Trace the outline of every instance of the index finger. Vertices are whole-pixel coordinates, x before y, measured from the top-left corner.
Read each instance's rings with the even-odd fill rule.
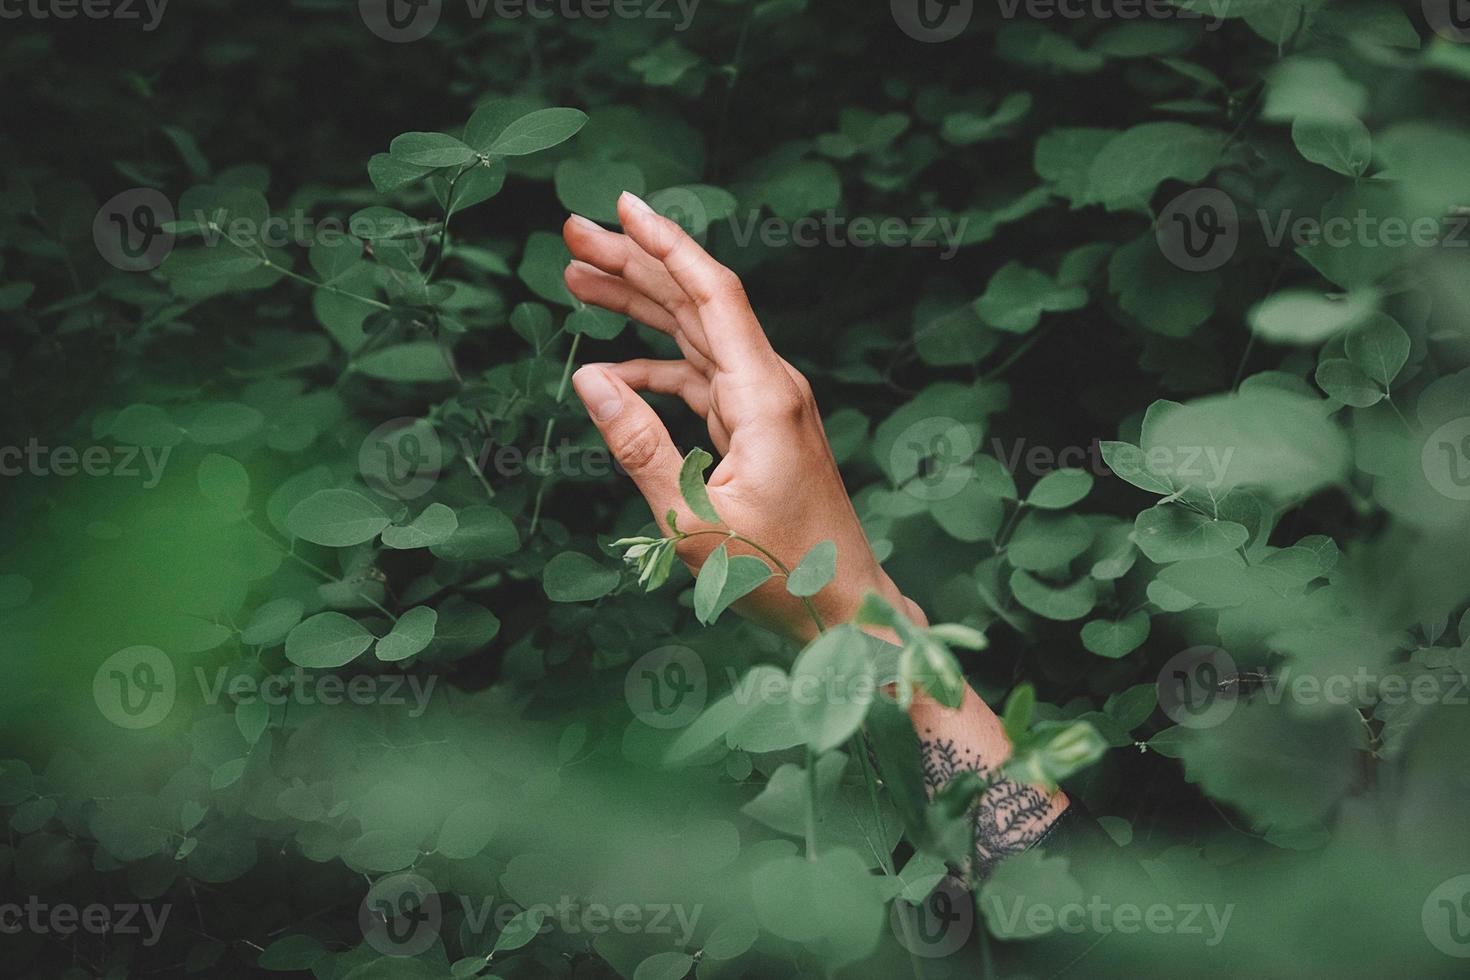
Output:
[[[716,366],[726,370],[766,368],[775,362],[775,355],[751,307],[738,276],[715,260],[676,223],[654,212],[650,206],[630,193],[624,191],[618,202],[619,216],[626,234],[650,256],[663,265],[697,309]]]

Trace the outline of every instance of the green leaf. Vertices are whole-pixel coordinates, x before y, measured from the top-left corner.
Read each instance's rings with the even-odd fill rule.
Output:
[[[729,568],[729,557],[726,545],[722,542],[708,557],[701,566],[697,575],[694,593],[694,608],[697,619],[701,622],[706,622],[726,584]]]
[[[452,860],[464,860],[478,856],[490,842],[501,812],[500,805],[487,801],[474,801],[460,805],[448,814],[440,831],[435,846],[435,853]]]
[[[674,85],[687,71],[700,63],[699,56],[685,48],[674,39],[670,38],[629,62],[629,67],[640,73],[645,84],[658,87]]]
[[[474,160],[476,156],[475,150],[461,141],[444,133],[428,132],[409,132],[396,137],[390,145],[390,155],[395,160],[411,166],[434,168],[460,166]]]
[[[1067,586],[1054,588],[1044,584],[1025,570],[1017,569],[1012,574],[1009,581],[1010,587],[1018,602],[1027,609],[1045,618],[1060,621],[1073,621],[1083,617],[1092,610],[1096,602],[1096,587],[1094,581],[1085,577]]]
[[[290,630],[301,621],[304,611],[304,605],[296,598],[285,597],[269,601],[255,610],[241,632],[241,642],[252,646],[272,646],[284,640]]]
[[[1251,385],[1233,394],[1208,396],[1183,405],[1157,402],[1154,407],[1171,404],[1168,410],[1156,413],[1151,409],[1142,432],[1142,448],[1153,472],[1169,477],[1177,489],[1189,488],[1217,500],[1236,487],[1254,487],[1273,499],[1304,495],[1342,478],[1350,462],[1347,435],[1326,416],[1327,404],[1317,397],[1297,391]]]
[[[1326,393],[1347,405],[1360,408],[1371,407],[1384,399],[1385,391],[1357,365],[1343,358],[1329,358],[1319,363],[1314,374],[1315,381]]]
[[[678,480],[682,497],[695,516],[706,522],[718,524],[722,521],[710,501],[703,476],[704,472],[713,461],[713,457],[706,451],[697,447],[690,450],[683,461]]]
[[[1082,643],[1089,651],[1106,658],[1117,659],[1127,655],[1143,644],[1150,632],[1151,619],[1146,611],[1138,611],[1120,620],[1094,620],[1084,625],[1081,634]]]
[[[1035,571],[1044,571],[1064,567],[1087,550],[1094,538],[1093,527],[1079,515],[1045,511],[1033,511],[1027,513],[1018,524],[1005,550],[1006,559],[1015,567]]]
[[[210,452],[200,463],[196,477],[199,488],[204,497],[221,510],[231,513],[242,511],[248,500],[250,488],[249,476],[244,467],[235,459]]]
[[[354,368],[364,375],[383,380],[399,382],[436,382],[453,380],[452,354],[435,341],[414,341],[370,352],[354,362]]]
[[[396,549],[411,549],[435,546],[448,542],[458,529],[459,523],[455,512],[447,506],[438,502],[432,503],[407,526],[389,526],[382,531],[382,541],[385,547]]]
[[[509,124],[535,110],[536,104],[526,99],[512,98],[491,101],[477,107],[466,124],[463,135],[464,141],[481,153],[486,152]]]
[[[424,606],[418,606],[403,613],[395,623],[389,634],[379,640],[375,651],[378,659],[384,662],[399,662],[422,652],[434,640],[437,613],[434,609]]]
[[[1345,339],[1345,349],[1348,359],[1367,376],[1387,390],[1408,361],[1411,345],[1409,336],[1396,320],[1386,314],[1375,313],[1367,321],[1349,333]]]
[[[1025,267],[1017,262],[1010,262],[999,270],[991,279],[984,294],[974,302],[974,311],[984,322],[998,329],[1016,333],[1025,333],[1037,327],[1044,313],[1075,310],[1087,305],[1087,290],[1079,286],[1063,287],[1043,272]]]
[[[1252,330],[1268,341],[1287,344],[1316,345],[1363,322],[1376,311],[1378,295],[1371,291],[1350,295],[1342,299],[1333,299],[1311,291],[1298,289],[1279,292],[1256,304],[1247,314]]]
[[[1303,116],[1295,120],[1292,127],[1293,142],[1304,158],[1348,177],[1362,177],[1372,160],[1372,138],[1366,126],[1354,117],[1315,119]]]
[[[1250,535],[1246,527],[1238,523],[1213,519],[1175,504],[1160,504],[1140,513],[1135,522],[1135,541],[1146,557],[1157,563],[1167,563],[1189,559],[1206,558],[1235,551],[1246,543]]]
[[[356,211],[349,219],[348,226],[352,235],[359,239],[375,241],[412,237],[424,234],[431,230],[431,226],[397,209],[381,206],[373,206]],[[340,247],[332,251],[350,252],[345,248]],[[351,244],[349,239],[345,244]]]
[[[566,159],[559,163],[555,172],[554,181],[558,200],[570,211],[595,221],[614,224],[618,221],[616,203],[621,193],[626,191],[640,197],[645,193],[646,185],[643,173],[636,165],[595,160]]]
[[[632,980],[682,980],[688,973],[694,963],[694,958],[686,953],[675,951],[665,951],[648,957],[641,962],[634,971]]]
[[[875,696],[874,660],[868,636],[850,624],[842,624],[822,633],[799,654],[791,669],[790,710],[795,729],[814,752],[824,753],[841,745],[859,729]]]
[[[786,582],[787,591],[792,595],[800,597],[809,597],[817,594],[835,578],[837,551],[835,543],[826,539],[814,545],[791,572]]]
[[[1006,701],[1002,715],[1002,724],[1008,739],[1014,744],[1020,742],[1030,729],[1036,702],[1035,690],[1031,683],[1022,683],[1012,690]]]
[[[298,666],[316,668],[336,668],[348,664],[372,645],[374,638],[371,633],[355,620],[338,612],[323,612],[310,617],[292,629],[286,640],[285,653],[287,659]]]
[[[507,125],[486,151],[490,154],[508,156],[531,154],[559,144],[575,135],[586,123],[587,115],[580,110],[569,108],[548,108],[528,114]]]
[[[1052,786],[1099,760],[1109,748],[1108,743],[1090,722],[1081,719],[1069,722],[1045,722],[1035,728],[1033,744],[1020,748],[1006,764],[1004,771],[1011,778],[1027,784]]]
[[[492,953],[510,952],[523,947],[535,939],[541,930],[547,912],[539,908],[533,908],[518,914],[506,925],[497,938]]]
[[[928,635],[947,646],[976,651],[985,649],[990,645],[985,632],[957,623],[942,623],[927,628]]]
[[[390,519],[376,503],[356,491],[345,489],[328,489],[317,491],[294,506],[284,519],[287,529],[295,536],[315,544],[333,547],[347,547],[369,541],[389,525]]]
[[[432,172],[434,168],[410,163],[386,153],[379,153],[370,158],[368,166],[368,173],[375,189],[381,194],[387,194],[400,189],[422,178]]]
[[[436,557],[448,561],[474,561],[501,557],[516,551],[520,544],[519,532],[509,517],[497,508],[478,503],[459,509],[456,514],[457,526],[447,540],[430,546],[431,553]]]
[[[595,600],[610,593],[618,584],[620,577],[616,569],[609,568],[582,553],[567,551],[557,555],[547,562],[542,575],[543,587],[548,597],[555,602],[583,602]]]
[[[793,763],[782,763],[772,774],[760,794],[740,808],[742,814],[782,833],[800,836],[804,831],[807,811],[814,808],[819,816],[829,807],[838,787],[847,762],[847,756],[839,751],[817,757],[815,774],[816,800],[812,800],[812,779],[808,770]]]
[[[1136,126],[1108,141],[1092,160],[1088,175],[1089,191],[1110,210],[1144,207],[1158,186],[1168,179],[1193,184],[1201,183],[1218,164],[1226,141],[1225,134],[1178,122],[1151,122]]]
[[[699,573],[695,588],[694,605],[696,619],[707,625],[714,623],[726,608],[764,583],[772,574],[771,569],[762,559],[751,556],[729,556],[726,545],[722,543],[706,560]]]
[[[1173,487],[1168,479],[1155,474],[1147,468],[1147,460],[1141,448],[1130,443],[1115,441],[1100,442],[1100,451],[1104,461],[1114,473],[1132,485],[1150,492],[1167,495],[1173,492]]]
[[[318,940],[310,936],[297,934],[285,936],[273,942],[260,954],[257,965],[261,969],[278,972],[293,972],[310,970],[314,964],[331,954]]]
[[[1104,712],[1126,731],[1132,731],[1146,722],[1158,705],[1157,682],[1148,682],[1131,687],[1124,691],[1110,696],[1104,706]]]
[[[754,920],[744,913],[736,913],[718,924],[705,939],[701,954],[702,960],[712,960],[719,961],[735,959],[751,948],[759,937],[759,930]]]
[[[1038,482],[1027,497],[1026,502],[1029,506],[1047,509],[1063,509],[1071,506],[1086,497],[1093,485],[1092,475],[1083,470],[1074,468],[1063,468],[1049,473]]]

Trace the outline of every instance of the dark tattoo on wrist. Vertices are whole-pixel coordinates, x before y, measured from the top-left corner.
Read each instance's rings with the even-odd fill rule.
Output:
[[[1042,838],[1051,821],[1051,802],[1038,790],[1001,776],[979,760],[976,750],[957,747],[953,740],[936,738],[926,727],[919,738],[924,780],[931,795],[961,771],[974,771],[991,783],[973,804],[970,812],[974,829],[974,854],[970,872],[974,881],[984,881],[1003,857],[1023,851]]]

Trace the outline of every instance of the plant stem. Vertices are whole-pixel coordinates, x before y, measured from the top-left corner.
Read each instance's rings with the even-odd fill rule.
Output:
[[[718,534],[742,543],[757,551],[775,566],[779,574],[788,579],[791,573],[790,568],[767,549],[755,542],[735,532],[711,529],[689,532],[680,532],[679,539],[711,534]],[[799,597],[806,611],[820,634],[828,629],[825,622],[816,609],[809,597]]]
[[[807,860],[815,862],[817,857],[816,811],[818,787],[816,768],[816,754],[808,744],[806,751],[806,764],[808,779],[808,797],[806,812],[806,834],[805,839]]]
[[[454,194],[458,180],[471,169],[479,164],[478,160],[473,163],[466,165],[451,178],[445,199],[445,212],[439,235],[438,251],[425,279],[426,284],[433,279],[447,251],[449,226],[454,210]]]
[[[556,397],[558,406],[565,397],[582,334],[575,334],[564,364],[561,378]],[[529,534],[534,535],[538,527],[545,492],[548,485],[548,474],[543,474],[535,499]],[[540,457],[544,462],[547,456],[556,420],[554,416],[547,420],[541,450]]]

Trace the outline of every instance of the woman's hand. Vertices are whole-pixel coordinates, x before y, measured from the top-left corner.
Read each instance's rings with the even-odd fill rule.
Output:
[[[573,385],[618,462],[634,480],[666,535],[666,512],[675,510],[680,531],[718,527],[697,520],[683,502],[677,483],[682,457],[663,422],[637,391],[676,395],[706,421],[713,446],[722,458],[707,480],[710,498],[725,527],[767,548],[788,567],[794,567],[814,544],[831,539],[837,546],[837,577],[811,601],[828,625],[851,619],[866,592],[875,591],[922,625],[923,613],[903,596],[877,562],[851,504],[824,432],[808,381],[772,349],[736,275],[713,259],[682,228],[627,192],[617,202],[624,235],[610,231],[576,215],[566,220],[563,234],[574,259],[565,272],[566,285],[581,300],[631,317],[673,337],[685,359],[668,361],[638,359],[616,364],[588,364],[575,373]],[[744,614],[800,640],[813,637],[817,629],[799,600],[789,595],[779,579],[762,586],[735,607]],[[711,533],[686,539],[679,544],[679,557],[695,572],[724,538]],[[736,542],[729,542],[732,553],[751,553]]]
[[[876,591],[921,626],[928,623],[919,607],[905,598],[878,564],[854,511],[826,439],[810,385],[769,344],[736,275],[710,258],[681,228],[626,192],[617,203],[624,234],[613,233],[575,215],[566,222],[563,235],[575,259],[564,274],[570,290],[585,302],[628,315],[673,337],[685,358],[678,361],[639,360],[585,366],[574,375],[573,385],[618,461],[634,479],[667,535],[666,513],[673,508],[683,532],[709,527],[688,512],[677,485],[682,459],[661,419],[635,392],[675,394],[706,421],[713,444],[723,458],[708,481],[710,499],[728,529],[762,545],[792,568],[816,542],[831,540],[837,545],[837,576],[812,600],[828,625],[851,620],[866,591]],[[1032,845],[1069,804],[1064,793],[1017,785],[999,773],[1011,750],[999,719],[971,689],[959,710],[951,710],[920,694],[910,705],[931,792],[962,769],[981,772],[991,783],[975,806],[975,873],[983,878],[999,859]],[[797,639],[811,639],[817,630],[799,602],[776,580],[767,582],[735,607],[742,612]],[[679,555],[695,572],[724,536],[712,533],[683,540]]]

